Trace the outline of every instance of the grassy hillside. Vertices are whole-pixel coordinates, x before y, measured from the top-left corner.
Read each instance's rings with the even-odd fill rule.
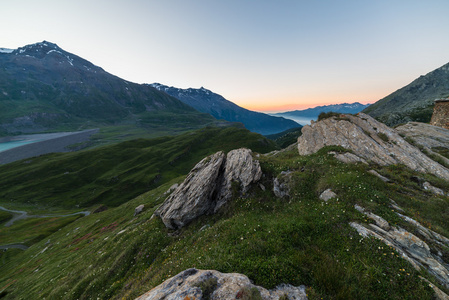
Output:
[[[260,156],[261,164],[264,174],[262,181],[265,191],[256,186],[243,198],[238,198],[215,215],[202,217],[177,233],[167,230],[159,218],[151,218],[153,211],[165,198],[163,194],[172,183],[182,181],[183,177],[178,177],[115,208],[76,220],[25,251],[9,250],[0,256],[0,290],[7,299],[25,298],[58,299],[132,299],[186,268],[215,269],[224,272],[238,272],[246,274],[257,284],[270,288],[280,283],[305,284],[310,299],[433,299],[433,291],[419,276],[430,277],[425,271],[417,272],[395,251],[374,238],[363,238],[347,224],[352,221],[369,222],[366,217],[354,209],[354,204],[358,204],[389,221],[406,229],[410,226],[396,215],[390,206],[391,199],[404,209],[406,214],[445,236],[449,235],[448,213],[449,201],[447,197],[436,196],[420,188],[411,176],[423,177],[434,185],[449,191],[449,184],[432,176],[414,173],[400,166],[385,167],[343,164],[327,153],[330,149],[340,151],[340,147],[329,147],[309,156],[299,156],[296,150],[284,152],[275,156]],[[282,171],[291,171],[290,198],[276,198],[271,191],[273,178],[279,176]],[[318,199],[319,194],[328,187],[338,194],[338,198],[324,202]],[[386,183],[366,172],[373,167],[393,182]],[[145,203],[145,211],[133,218],[134,207]],[[172,157],[161,150],[160,156]]]
[[[446,64],[441,67],[434,70],[425,75],[419,77],[409,84],[394,92],[366,108],[363,112],[372,116],[389,126],[393,126],[410,121],[424,122],[429,123],[433,112],[434,100],[441,98],[445,98],[449,96],[449,64]]]
[[[259,135],[240,128],[231,127],[225,128],[210,127],[176,136],[169,136],[152,139],[139,139],[79,152],[52,154],[0,166],[0,205],[10,208],[21,208],[34,211],[44,210],[79,209],[101,204],[111,207],[117,206],[141,194],[188,172],[203,157],[220,150],[228,151],[235,148],[246,147],[262,153],[276,149],[275,143]]]
[[[301,134],[302,126],[300,127],[294,128],[281,132],[277,134],[267,135],[266,137],[276,142],[281,148],[285,148],[290,145],[297,142],[298,138]]]

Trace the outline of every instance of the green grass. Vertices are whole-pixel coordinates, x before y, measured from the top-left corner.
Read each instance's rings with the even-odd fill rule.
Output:
[[[13,217],[13,215],[7,212],[0,210],[0,226],[5,223]]]
[[[0,204],[8,208],[21,208],[28,211],[60,209],[77,210],[103,204],[109,207],[114,207],[132,199],[141,194],[186,173],[198,162],[204,157],[220,150],[228,151],[240,147],[247,147],[259,152],[266,152],[276,149],[276,145],[262,136],[243,129],[232,127],[225,128],[209,127],[200,130],[176,136],[169,136],[152,139],[138,139],[78,152],[51,154],[5,165],[0,167]]]
[[[80,215],[75,215],[77,216],[63,217],[35,218],[31,218],[15,222],[11,227],[0,227],[0,245],[20,243],[29,246],[41,240],[55,232],[59,229],[62,228],[71,223],[80,217]]]
[[[280,133],[266,136],[268,138],[275,141],[279,146],[281,148],[285,148],[292,144],[296,143],[298,139],[298,138],[302,133],[301,134],[302,127],[296,127],[298,128],[293,128]]]
[[[352,221],[367,222],[366,218],[353,208],[357,203],[391,222],[407,228],[405,223],[391,211],[389,198],[395,200],[409,215],[438,232],[447,235],[449,228],[447,221],[449,202],[448,198],[432,196],[406,179],[412,176],[423,176],[435,186],[449,188],[447,184],[432,176],[416,174],[400,166],[378,167],[378,171],[392,179],[393,183],[388,184],[367,173],[369,166],[344,164],[327,154],[328,148],[314,155],[302,157],[295,151],[285,152],[273,157],[259,156],[264,174],[262,182],[266,188],[265,192],[256,186],[243,198],[236,198],[217,214],[200,218],[174,234],[166,229],[159,218],[151,218],[153,212],[164,199],[162,195],[172,183],[182,181],[183,177],[176,178],[115,208],[79,219],[48,236],[49,244],[41,241],[24,252],[1,255],[0,289],[7,292],[5,299],[23,298],[60,299],[132,299],[186,268],[215,269],[222,272],[238,272],[246,275],[257,284],[270,289],[281,283],[305,285],[310,299],[433,299],[433,293],[419,275],[428,277],[425,271],[417,272],[393,250],[374,238],[362,238],[347,224]],[[293,171],[290,199],[277,199],[272,192],[272,178],[287,170]],[[318,200],[319,194],[328,187],[338,194],[338,198],[327,202]],[[140,204],[145,204],[145,211],[133,218],[134,208]]]

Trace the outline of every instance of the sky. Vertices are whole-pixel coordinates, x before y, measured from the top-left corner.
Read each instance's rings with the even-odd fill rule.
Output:
[[[79,0],[31,0],[11,1],[2,0],[0,12],[0,47],[13,49],[44,40],[55,43],[65,50],[84,58],[117,76],[136,83],[160,83],[181,88],[195,88],[204,87],[247,109],[268,112],[285,111],[345,102],[373,103],[423,75],[449,62],[449,1],[445,0],[278,0],[274,1],[258,0]]]

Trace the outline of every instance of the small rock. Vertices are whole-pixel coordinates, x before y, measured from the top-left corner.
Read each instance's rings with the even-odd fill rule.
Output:
[[[282,171],[280,175],[273,180],[273,191],[276,197],[280,198],[289,197],[290,197],[290,189],[291,173],[293,172],[287,171]]]
[[[368,164],[365,159],[361,158],[358,156],[349,152],[341,153],[339,153],[332,151],[327,154],[333,155],[337,160],[338,160],[344,163],[348,163],[347,164],[351,163],[355,164],[356,163],[362,163],[368,165]]]
[[[171,194],[172,192],[178,188],[179,184],[176,183],[171,186],[170,187],[164,194],[165,195]]]
[[[423,188],[437,195],[439,195],[444,196],[445,194],[443,190],[439,188],[433,186],[428,182],[424,182],[423,184]]]
[[[139,214],[143,211],[144,207],[144,205],[142,204],[138,206],[135,208],[134,216],[138,215]]]
[[[376,171],[374,170],[369,170],[368,173],[369,173],[376,176],[377,177],[382,180],[382,181],[387,183],[391,182],[391,180],[384,176],[383,176]]]
[[[337,197],[337,193],[336,195],[331,189],[326,189],[324,192],[323,191],[319,197],[319,199],[320,199],[326,202],[331,199]]]

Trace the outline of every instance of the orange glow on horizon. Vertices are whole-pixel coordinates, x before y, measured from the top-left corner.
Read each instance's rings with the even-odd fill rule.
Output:
[[[270,103],[256,103],[258,104],[250,103],[242,103],[238,105],[250,110],[255,111],[268,113],[273,112],[281,112],[298,110],[302,110],[319,106],[338,104],[345,103],[351,103],[358,102],[364,104],[374,103],[376,101],[359,101],[355,100],[353,101],[315,101],[307,103],[290,103],[277,105],[272,103],[280,102],[282,101],[273,101]]]

